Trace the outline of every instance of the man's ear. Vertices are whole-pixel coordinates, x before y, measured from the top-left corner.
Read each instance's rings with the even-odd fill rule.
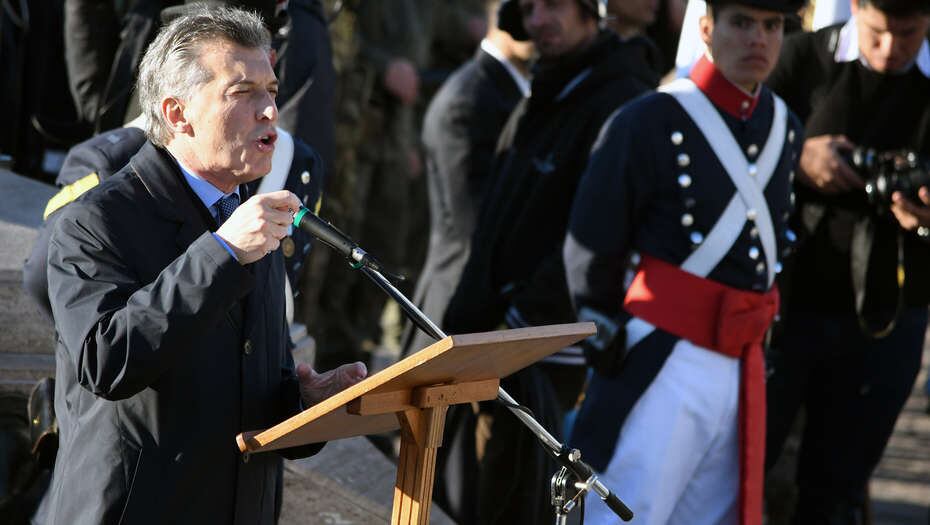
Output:
[[[701,39],[710,51],[711,48],[713,28],[714,22],[712,17],[709,13],[702,15],[699,19],[699,34]]]
[[[855,16],[857,13],[859,9],[859,1],[857,0],[850,0],[850,3],[851,15]]]
[[[181,101],[174,97],[170,97],[163,100],[161,106],[162,114],[166,122],[168,127],[172,130],[174,134],[189,134],[192,129],[185,114],[185,108]]]

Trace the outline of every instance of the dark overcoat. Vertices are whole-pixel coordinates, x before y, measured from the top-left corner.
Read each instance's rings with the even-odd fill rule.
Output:
[[[509,306],[518,309],[524,323],[535,326],[575,321],[565,282],[561,251],[575,189],[587,162],[590,150],[603,123],[617,107],[649,89],[656,80],[641,56],[639,47],[621,43],[615,35],[604,32],[581,56],[535,69],[531,96],[519,103],[507,122],[499,140],[490,185],[481,206],[472,242],[472,250],[444,317],[444,326],[451,334],[491,330],[502,324]]]
[[[49,251],[49,288],[59,340],[56,351],[56,404],[61,444],[51,486],[39,514],[47,524],[134,523],[273,523],[280,457],[273,453],[244,456],[238,453],[235,436],[242,431],[266,428],[301,410],[293,361],[286,347],[285,301],[282,292],[285,272],[280,249],[250,265],[241,266],[210,232],[217,227],[209,212],[185,182],[175,162],[167,152],[147,143],[125,168],[63,210],[51,236]],[[318,445],[289,451],[289,457],[316,452]]]
[[[440,322],[460,277],[469,253],[470,241],[482,196],[491,177],[491,167],[498,137],[511,112],[523,96],[514,79],[501,62],[483,50],[479,50],[474,58],[455,71],[443,85],[430,104],[425,116],[422,137],[425,151],[430,210],[430,236],[428,253],[414,296],[414,302],[435,322]],[[430,337],[418,330],[412,333],[409,325],[403,341],[405,354],[416,351],[433,342]]]

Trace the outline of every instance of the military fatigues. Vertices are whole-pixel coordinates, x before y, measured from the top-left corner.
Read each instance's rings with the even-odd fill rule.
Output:
[[[410,171],[409,154],[419,154],[417,106],[404,106],[383,85],[386,66],[395,58],[407,59],[420,74],[429,67],[431,47],[435,42],[449,38],[460,38],[462,31],[448,26],[458,24],[471,12],[452,3],[432,0],[360,0],[354,10],[343,12],[337,21],[335,51],[340,84],[337,118],[337,143],[336,174],[329,189],[325,216],[355,239],[390,270],[405,275],[409,280],[400,287],[406,294],[411,291],[426,252],[428,219],[424,176],[414,180]],[[387,297],[363,276],[352,272],[342,258],[320,252],[313,266],[326,278],[320,290],[314,290],[303,304],[311,314],[311,330],[316,335],[323,362],[341,362],[361,349],[371,351],[381,340],[380,320]]]
[[[800,125],[765,87],[755,98],[732,85],[705,58],[696,66],[691,79],[678,81],[662,92],[645,97],[621,109],[603,129],[577,193],[564,251],[569,288],[580,319],[598,322],[601,331],[619,333],[619,350],[628,352],[616,376],[593,373],[571,439],[606,482],[645,523],[729,523],[737,520],[740,477],[737,459],[742,451],[737,415],[742,412],[748,354],[725,354],[711,336],[709,344],[656,320],[632,316],[629,293],[626,308],[621,307],[628,256],[634,250],[641,265],[630,293],[644,274],[646,288],[660,289],[664,282],[653,282],[647,268],[662,267],[752,304],[757,297],[769,316],[750,340],[738,342],[751,344],[757,366],[756,386],[764,404],[761,338],[775,311],[774,277],[796,238],[787,223],[790,209],[790,178],[801,143]],[[694,317],[677,312],[694,295],[687,287],[674,290],[662,309],[689,322]],[[761,447],[754,449],[757,478],[755,518],[761,519]],[[589,496],[587,511],[600,523],[613,514]],[[709,301],[695,306],[714,315],[721,308]],[[686,111],[682,98],[700,103],[698,111]],[[713,335],[716,325],[711,321],[702,328]],[[660,304],[669,297],[656,292],[654,302]]]

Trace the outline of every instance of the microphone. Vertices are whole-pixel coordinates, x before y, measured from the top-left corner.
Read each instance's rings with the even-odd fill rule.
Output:
[[[384,270],[380,262],[366,252],[348,236],[330,223],[311,212],[308,208],[301,206],[293,218],[294,227],[304,230],[331,247],[349,260],[353,269],[367,268],[389,275],[398,280],[404,280],[404,276],[394,275]]]

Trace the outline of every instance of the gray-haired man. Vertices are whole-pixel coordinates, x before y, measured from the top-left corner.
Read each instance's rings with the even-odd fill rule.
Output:
[[[269,59],[269,36],[258,17],[228,8],[203,7],[164,27],[144,56],[137,85],[150,140],[125,168],[64,210],[53,232],[49,249],[49,293],[58,333],[56,411],[59,420],[61,447],[52,482],[36,521],[46,523],[273,523],[280,457],[270,454],[240,457],[233,438],[241,431],[269,426],[365,376],[362,364],[347,365],[327,374],[317,374],[304,364],[296,369],[286,346],[283,258],[278,246],[300,201],[287,190],[249,197],[244,184],[269,172],[275,140],[277,83]],[[313,454],[319,446],[289,450],[287,456]]]

